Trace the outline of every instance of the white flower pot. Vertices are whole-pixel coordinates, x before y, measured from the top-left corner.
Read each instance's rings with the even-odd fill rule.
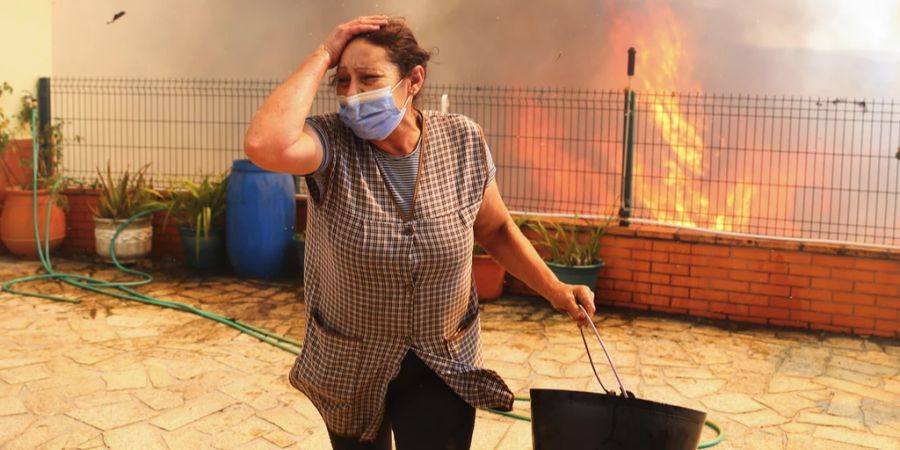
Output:
[[[120,262],[132,262],[145,257],[150,253],[152,246],[152,216],[146,216],[129,224],[117,237],[115,249],[116,259]],[[109,250],[110,243],[119,225],[126,221],[94,217],[96,249],[97,254],[108,262],[113,262]]]

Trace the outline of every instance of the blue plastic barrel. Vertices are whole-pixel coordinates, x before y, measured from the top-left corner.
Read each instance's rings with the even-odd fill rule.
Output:
[[[291,258],[296,218],[295,189],[292,174],[268,172],[246,159],[234,160],[228,186],[226,220],[227,224],[226,239],[229,259],[236,274],[243,277],[262,279],[270,279],[282,275]]]

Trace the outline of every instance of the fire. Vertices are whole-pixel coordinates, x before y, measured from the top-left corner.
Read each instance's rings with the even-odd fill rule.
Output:
[[[655,220],[676,225],[709,228],[721,231],[746,231],[753,201],[757,194],[757,188],[744,178],[725,187],[726,194],[711,198],[708,179],[712,177],[708,145],[704,142],[702,125],[691,120],[690,114],[683,111],[678,96],[664,94],[675,90],[699,91],[701,87],[691,82],[692,60],[684,49],[685,38],[683,28],[665,2],[655,2],[638,10],[619,10],[613,2],[609,2],[611,17],[615,17],[610,33],[612,48],[623,50],[634,44],[638,51],[636,74],[640,84],[636,86],[639,120],[645,120],[650,116],[666,147],[662,152],[639,140],[635,145],[634,188],[636,208],[648,211]]]

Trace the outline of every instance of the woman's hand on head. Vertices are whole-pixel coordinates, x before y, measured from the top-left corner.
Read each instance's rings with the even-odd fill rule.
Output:
[[[357,34],[375,31],[388,24],[388,16],[380,15],[374,15],[372,16],[362,16],[337,26],[323,43],[322,47],[329,53],[331,60],[328,68],[336,67],[340,59],[340,56],[348,42]]]
[[[560,286],[548,300],[557,311],[568,314],[580,327],[588,324],[595,312],[594,293],[588,286],[582,285],[573,285],[560,283]],[[585,316],[578,307],[580,304],[589,315]]]

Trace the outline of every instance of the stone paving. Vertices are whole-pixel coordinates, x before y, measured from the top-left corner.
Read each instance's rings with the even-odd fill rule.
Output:
[[[288,385],[286,376],[295,356],[222,325],[184,312],[110,298],[50,281],[25,287],[78,297],[82,303],[68,304],[1,293],[0,303],[0,449],[100,448],[134,449],[266,448],[330,449],[320,418],[305,397]],[[727,433],[722,449],[900,449],[900,343],[778,330],[718,326],[706,322],[601,310],[596,321],[622,373],[627,387],[642,398],[705,410]],[[508,298],[484,305],[482,320],[486,365],[500,373],[520,396],[532,387],[598,390],[576,328],[538,299]],[[297,338],[303,335],[302,287],[296,282],[261,283],[228,277],[197,277],[170,263],[145,263],[158,280],[138,290],[166,299],[189,303]],[[479,411],[472,449],[530,449],[530,424]],[[54,266],[59,272],[86,274],[106,279],[125,279],[112,268],[89,260],[57,259]],[[18,261],[0,256],[0,280],[42,272],[36,263]],[[516,409],[527,415],[527,403],[517,403]],[[601,366],[600,373],[612,383],[611,373]]]

